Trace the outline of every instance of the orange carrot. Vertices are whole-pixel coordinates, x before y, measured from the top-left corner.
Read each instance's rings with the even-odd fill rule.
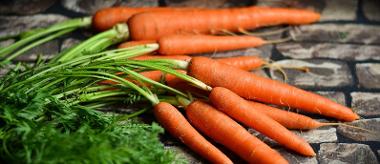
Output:
[[[161,7],[141,7],[137,8],[122,6],[118,7],[112,7],[101,9],[96,12],[93,17],[92,24],[93,28],[99,31],[104,31],[111,28],[115,25],[119,23],[123,23],[128,21],[133,15],[140,13],[151,11],[171,11],[180,10],[178,11],[187,10],[198,10],[201,8],[183,8]]]
[[[263,113],[259,112],[255,108],[251,108],[251,105],[244,99],[239,96],[233,92],[227,89],[220,87],[216,87],[212,89],[209,98],[213,105],[219,110],[225,113],[229,116],[238,121],[250,127],[255,129],[261,133],[274,140],[285,147],[306,156],[315,156],[315,153],[311,146],[303,139],[291,132],[283,126]]]
[[[203,10],[195,10],[179,11],[181,10],[166,12],[168,11],[146,12],[134,15],[128,20],[128,24],[131,34],[132,40],[157,40],[163,36],[166,36],[172,34],[211,34],[226,30],[228,31],[235,32],[244,29],[253,29],[266,26],[285,24],[297,25],[302,24],[308,24],[319,20],[320,14],[307,10],[282,8],[260,7],[248,7],[244,8],[213,9]]]
[[[225,146],[231,150],[250,163],[274,163],[278,164],[283,163],[287,163],[287,161],[277,152],[251,134],[245,129],[240,125],[230,118],[224,114],[215,109],[211,106],[203,102],[199,101],[193,101],[190,105],[186,107],[186,113],[190,123],[203,133],[211,138],[217,142]]]
[[[268,103],[296,108],[307,112],[316,113],[346,121],[352,121],[359,118],[358,114],[353,113],[351,109],[330,100],[319,95],[309,92],[303,90],[284,83],[255,75],[251,73],[216,61],[205,57],[193,57],[188,68],[188,74],[196,78],[213,87],[224,87],[247,99],[255,100]]]
[[[305,130],[318,128],[322,126],[332,125],[328,123],[322,123],[307,116],[288,111],[283,110],[276,108],[263,104],[251,101],[247,101],[250,103],[250,107],[253,109],[265,114],[285,127],[289,129],[298,129]]]
[[[264,59],[257,56],[239,56],[237,57],[220,58],[214,59],[217,61],[226,64],[245,70],[249,71],[250,70],[259,68],[267,64],[267,63]]]
[[[164,102],[160,102],[160,103],[154,106],[154,114],[159,123],[174,137],[178,139],[186,145],[191,149],[206,159],[213,163],[222,163],[224,164],[233,163],[226,155],[208,141],[192,127],[183,115],[173,106],[169,104]]]
[[[266,41],[258,37],[252,36],[224,36],[202,35],[166,35],[168,36],[163,36],[158,40],[159,48],[158,52],[161,54],[171,54],[184,55],[204,53],[208,53],[240,49],[252,47],[257,47],[263,45],[267,43]]]

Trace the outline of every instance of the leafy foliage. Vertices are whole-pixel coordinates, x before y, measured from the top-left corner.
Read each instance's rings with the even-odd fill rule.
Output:
[[[185,162],[174,155],[174,153],[164,149],[158,138],[158,134],[162,133],[163,129],[156,124],[148,125],[139,123],[135,121],[126,121],[118,120],[117,116],[104,113],[86,108],[78,105],[74,106],[67,106],[63,101],[59,101],[45,92],[41,91],[27,94],[13,90],[6,93],[0,93],[0,143],[2,147],[0,150],[0,155],[2,162],[7,163],[172,163]]]

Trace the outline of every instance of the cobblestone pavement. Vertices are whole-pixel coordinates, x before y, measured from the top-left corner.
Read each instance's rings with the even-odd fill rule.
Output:
[[[281,1],[259,0],[255,1],[241,0],[140,0],[35,0],[31,2],[23,0],[14,0],[12,1],[0,1],[0,36],[19,33],[24,30],[48,25],[68,18],[89,15],[93,13],[98,9],[104,7],[121,5],[136,6],[191,6],[215,8],[243,6],[252,5],[309,8],[322,13],[322,19],[319,23],[310,25],[290,28],[287,32],[282,33],[277,36],[292,36],[295,41],[274,45],[269,45],[257,49],[253,48],[236,51],[203,55],[215,57],[222,57],[242,55],[259,55],[265,58],[278,61],[289,66],[307,66],[311,72],[304,72],[291,69],[285,69],[290,84],[319,93],[347,106],[351,107],[363,118],[352,123],[352,125],[380,132],[380,0],[287,0]],[[309,131],[294,131],[309,141],[317,153],[317,157],[309,158],[303,157],[282,148],[274,142],[251,129],[248,130],[276,149],[291,163],[331,163],[374,164],[379,163],[380,155],[380,137],[359,129],[354,129],[344,126],[326,127]],[[91,34],[90,30],[82,30],[72,35],[45,44],[32,50],[16,60],[31,62],[39,55],[47,58],[78,42]],[[191,163],[205,163],[205,161],[169,136],[165,134],[162,139],[167,148],[183,153]],[[281,73],[267,71],[254,71],[266,77],[271,73],[274,79],[283,80]],[[11,39],[0,42],[0,47],[10,45],[15,41]],[[8,69],[12,69],[12,64],[8,67],[0,70],[0,76],[5,73]],[[239,159],[226,150],[227,154],[231,154],[232,158],[240,164]],[[316,119],[323,119],[315,115]],[[279,27],[266,29],[271,30]]]

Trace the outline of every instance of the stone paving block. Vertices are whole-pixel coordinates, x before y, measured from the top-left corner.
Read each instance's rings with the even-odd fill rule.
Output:
[[[375,155],[368,145],[362,144],[357,144],[337,143],[324,143],[320,145],[320,149],[318,153],[318,160],[320,164],[332,164],[330,163],[337,164],[349,163],[356,164],[376,164],[378,163]]]
[[[295,153],[291,153],[287,150],[283,148],[278,148],[280,149],[276,149],[289,163],[294,164],[318,164],[317,158],[315,157],[306,157],[299,155]]]
[[[289,0],[275,1],[261,0],[257,0],[257,4],[255,5],[261,6],[265,6],[286,7],[306,9],[310,9],[321,13],[321,21],[347,20],[355,20],[356,18],[356,12],[358,1],[359,0]]]
[[[374,118],[372,119],[361,119],[347,124],[357,127],[362,128],[364,128],[362,129],[354,128],[342,125],[338,126],[337,130],[339,134],[345,137],[352,139],[356,141],[373,141],[380,142],[380,118]],[[364,131],[363,129],[367,129],[365,130]]]
[[[320,128],[306,131],[294,130],[290,130],[294,133],[299,136],[303,138],[309,143],[320,143],[333,142],[337,142],[336,128],[332,127],[324,127]],[[267,137],[254,129],[250,128],[248,128],[248,132],[254,135],[261,140],[267,144],[272,147],[280,146],[278,143],[270,138]]]
[[[320,24],[304,25],[291,28],[290,33],[296,41],[309,41],[328,42],[347,43],[370,44],[380,44],[380,26],[376,25],[349,24],[341,24],[327,23],[325,24]]]
[[[35,61],[38,57],[39,56],[43,59],[49,59],[53,57],[54,55],[58,54],[59,50],[59,41],[57,40],[53,40],[48,42],[31,49],[25,53],[14,59],[16,61],[22,61],[31,62]]]
[[[238,50],[230,51],[219,52],[213,53],[208,53],[200,54],[198,55],[205,56],[215,58],[233,57],[238,56],[259,56],[265,59],[269,59],[271,56],[272,48],[273,50],[273,45],[267,45],[256,48],[250,48]]]
[[[315,93],[319,94],[320,94],[320,95],[330,99],[331,100],[342,105],[346,106],[346,102],[344,93],[342,92],[337,92],[329,91],[327,92],[323,91],[319,91]]]
[[[201,164],[206,162],[198,155],[194,153],[194,152],[187,148],[183,146],[165,146],[165,149],[168,149],[173,151],[177,153],[177,158],[181,158],[186,160],[190,163],[188,164]]]
[[[45,27],[52,24],[63,21],[64,20],[68,18],[64,16],[56,14],[36,14],[38,15],[26,16],[0,16],[0,37],[5,36],[12,35],[16,35],[24,31],[41,27]]]
[[[353,85],[353,79],[347,64],[344,62],[339,61],[323,60],[314,59],[312,60],[282,60],[276,62],[279,66],[285,68],[284,70],[288,78],[287,83],[303,88],[321,88],[342,87],[349,86]],[[282,81],[284,78],[282,74],[278,72],[280,71],[271,70],[271,76],[273,79]],[[295,68],[308,68],[309,71],[307,72],[294,69]]]
[[[368,117],[380,117],[380,93],[375,93],[357,92],[353,92],[352,94],[351,92],[352,102],[352,108],[355,112],[361,116]]]
[[[54,4],[57,0],[2,0],[4,1],[0,1],[0,14],[22,14],[20,15],[29,14],[33,14],[45,11],[47,9]]]
[[[380,21],[380,1],[376,0],[362,0],[363,12],[363,13],[368,20],[373,21]]]
[[[296,43],[284,43],[276,45],[276,49],[284,56],[296,59],[326,58],[346,60],[351,61],[374,60],[380,60],[380,46],[374,45],[366,45],[348,44],[326,43]]]
[[[61,52],[68,48],[69,48],[81,42],[81,40],[73,38],[68,38],[64,40],[63,41],[61,45],[60,50]]]
[[[158,0],[62,0],[61,2],[62,6],[63,6],[67,9],[75,12],[87,14],[91,14],[95,13],[99,9],[108,7],[117,6],[139,7],[158,6]]]
[[[0,78],[9,72],[9,70],[13,69],[15,66],[14,64],[10,64],[2,68],[0,68]]]
[[[355,20],[356,18],[356,13],[358,2],[358,0],[325,0],[325,7],[322,11],[321,16],[321,21],[327,21],[344,20],[348,21],[349,20]]]
[[[372,63],[366,63],[362,64],[357,64],[356,67],[356,74],[358,78],[360,88],[361,87],[370,89],[373,88],[380,88],[380,64]]]
[[[252,1],[248,0],[205,0],[165,0],[165,4],[168,6],[175,7],[194,7],[213,8],[231,7],[235,7],[246,6],[252,5]]]
[[[13,39],[6,39],[8,40],[0,41],[0,47],[6,47],[14,43],[16,41]]]
[[[320,143],[333,142],[337,142],[336,128],[332,127],[323,127],[321,128],[315,129],[307,131],[301,131],[293,130],[294,133],[303,138],[309,143]]]

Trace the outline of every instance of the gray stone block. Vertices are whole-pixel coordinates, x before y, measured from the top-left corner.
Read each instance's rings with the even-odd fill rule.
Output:
[[[285,149],[281,148],[277,149],[276,149],[289,163],[294,164],[318,164],[316,157],[306,157],[299,155],[295,153],[292,153]]]
[[[339,61],[321,60],[316,60],[286,60],[276,61],[276,64],[283,68],[286,75],[287,75],[288,79],[287,83],[303,88],[327,88],[338,87],[353,86],[353,79],[347,64],[344,62]],[[279,71],[271,70],[271,76],[273,79],[283,81],[284,78],[282,74],[279,73]],[[294,68],[306,68],[310,71],[301,71]]]
[[[139,7],[158,6],[158,0],[108,0],[62,0],[61,2],[63,6],[69,10],[74,11],[80,13],[91,14],[95,13],[99,9],[108,7],[117,6]]]
[[[366,18],[371,21],[380,21],[380,1],[376,0],[364,0],[362,1],[363,5],[363,12]]]
[[[296,43],[286,43],[279,44],[275,47],[282,55],[296,59],[324,58],[337,59],[353,61],[372,60],[380,60],[380,46],[370,45],[345,44],[327,43]]]
[[[57,0],[3,0],[5,1],[0,1],[0,14],[22,14],[20,15],[29,14],[33,14],[38,13],[44,11],[54,4]]]
[[[5,36],[12,35],[16,35],[24,31],[28,30],[42,27],[46,27],[52,24],[63,21],[64,20],[68,18],[66,17],[61,15],[53,14],[37,14],[39,15],[25,16],[0,16],[0,37]]]
[[[339,134],[348,138],[352,139],[356,141],[373,141],[380,142],[380,118],[375,118],[371,119],[364,119],[358,120],[348,124],[359,128],[355,128],[342,125],[338,126],[337,130]]]
[[[36,47],[31,49],[13,60],[18,61],[23,61],[30,62],[34,61],[39,57],[42,59],[49,59],[58,54],[59,50],[59,41],[57,40],[52,40]]]
[[[336,128],[332,127],[324,127],[320,128],[306,131],[299,131],[293,130],[294,133],[299,136],[303,138],[309,143],[320,143],[333,142],[337,142]]]
[[[364,63],[362,64],[357,64],[356,67],[356,74],[358,78],[359,84],[360,87],[367,88],[380,88],[380,64],[372,63]]]
[[[320,145],[320,149],[318,153],[318,161],[322,164],[332,164],[330,163],[337,164],[349,163],[356,164],[376,164],[378,163],[375,155],[372,151],[368,145],[360,144],[335,143],[324,143]]]
[[[353,92],[352,94],[351,92],[352,102],[352,108],[355,112],[361,116],[368,117],[380,117],[380,93],[375,93],[357,92]]]
[[[328,42],[347,43],[370,44],[380,44],[380,26],[376,25],[349,24],[341,24],[327,23],[325,24],[320,24],[304,25],[291,28],[290,33],[296,41],[309,41]]]

